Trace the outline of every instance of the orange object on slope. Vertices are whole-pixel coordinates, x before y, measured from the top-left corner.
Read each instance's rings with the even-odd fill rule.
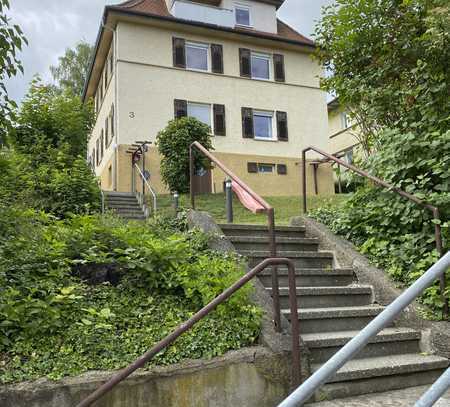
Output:
[[[237,196],[241,203],[248,209],[254,213],[260,213],[265,211],[265,208],[238,184],[236,182],[232,181],[232,189]]]

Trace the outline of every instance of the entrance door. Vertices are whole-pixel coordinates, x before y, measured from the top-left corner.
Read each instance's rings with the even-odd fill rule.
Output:
[[[202,168],[198,170],[197,170],[195,175],[194,176],[193,185],[194,183],[194,190],[196,194],[207,194],[212,193],[212,179],[211,170]]]

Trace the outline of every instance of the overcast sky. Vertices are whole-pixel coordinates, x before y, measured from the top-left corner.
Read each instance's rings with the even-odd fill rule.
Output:
[[[44,80],[50,81],[49,66],[56,64],[59,56],[63,55],[66,48],[74,46],[78,41],[83,40],[94,44],[98,30],[104,6],[108,4],[118,4],[124,0],[12,0],[11,5],[10,16],[15,24],[19,24],[27,37],[29,44],[20,55],[25,71],[25,75],[19,75],[7,84],[10,95],[13,99],[20,101],[27,90],[31,79],[35,74],[39,74]],[[315,22],[320,18],[320,11],[322,6],[332,3],[333,0],[286,0],[279,12],[279,18],[291,25],[303,34],[310,36],[313,31]]]

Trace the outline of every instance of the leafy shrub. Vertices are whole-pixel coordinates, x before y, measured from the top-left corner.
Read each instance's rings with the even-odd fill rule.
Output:
[[[185,117],[170,121],[166,128],[159,132],[157,138],[157,143],[159,152],[162,156],[161,163],[161,175],[163,180],[167,185],[171,191],[177,191],[181,193],[189,192],[189,147],[193,142],[197,141],[208,149],[212,149],[211,138],[211,131],[209,127],[196,119],[191,117]],[[194,149],[194,162],[196,171],[209,166],[207,160]]]
[[[0,206],[0,366],[0,382],[12,382],[44,376],[56,379],[66,375],[75,375],[90,369],[113,369],[122,367],[144,352],[244,274],[244,270],[239,258],[212,251],[207,248],[208,237],[199,231],[181,232],[168,226],[162,219],[152,224],[126,223],[113,216],[74,216],[62,221],[46,214]],[[251,286],[247,286],[190,332],[180,338],[173,346],[156,357],[152,364],[169,364],[188,358],[212,357],[253,343],[259,332],[260,310],[248,302]],[[92,284],[92,272],[99,280]]]
[[[8,202],[12,205],[19,205],[37,209],[61,218],[74,214],[94,213],[101,210],[101,197],[98,184],[85,159],[81,157],[72,158],[64,148],[58,150],[48,147],[41,153],[46,156],[46,162],[35,156],[6,150],[2,155],[3,169],[0,174],[0,198],[4,203]]]

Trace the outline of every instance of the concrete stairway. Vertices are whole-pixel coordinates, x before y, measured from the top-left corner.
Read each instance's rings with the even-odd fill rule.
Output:
[[[144,220],[146,219],[143,211],[139,204],[135,194],[129,193],[116,192],[104,191],[105,199],[105,204],[107,208],[115,212],[121,217],[128,220]]]
[[[377,315],[382,311],[383,307],[374,303],[373,287],[358,284],[351,269],[334,268],[334,257],[332,252],[319,251],[319,243],[317,239],[306,235],[304,227],[277,227],[276,232],[278,256],[291,258],[296,265],[297,297],[301,337],[310,351],[310,360],[311,370],[315,371]],[[385,329],[353,360],[347,363],[316,395],[316,399],[332,399],[405,388],[433,383],[449,364],[447,359],[422,353],[419,345],[421,332],[405,327],[392,326]],[[220,225],[223,232],[233,244],[238,252],[247,257],[251,266],[270,256],[268,249],[268,236],[266,227],[249,225]],[[283,314],[290,320],[288,300],[288,287],[287,270],[280,268],[279,272],[280,300]],[[262,273],[260,280],[269,292],[271,292],[271,273],[268,269]]]

